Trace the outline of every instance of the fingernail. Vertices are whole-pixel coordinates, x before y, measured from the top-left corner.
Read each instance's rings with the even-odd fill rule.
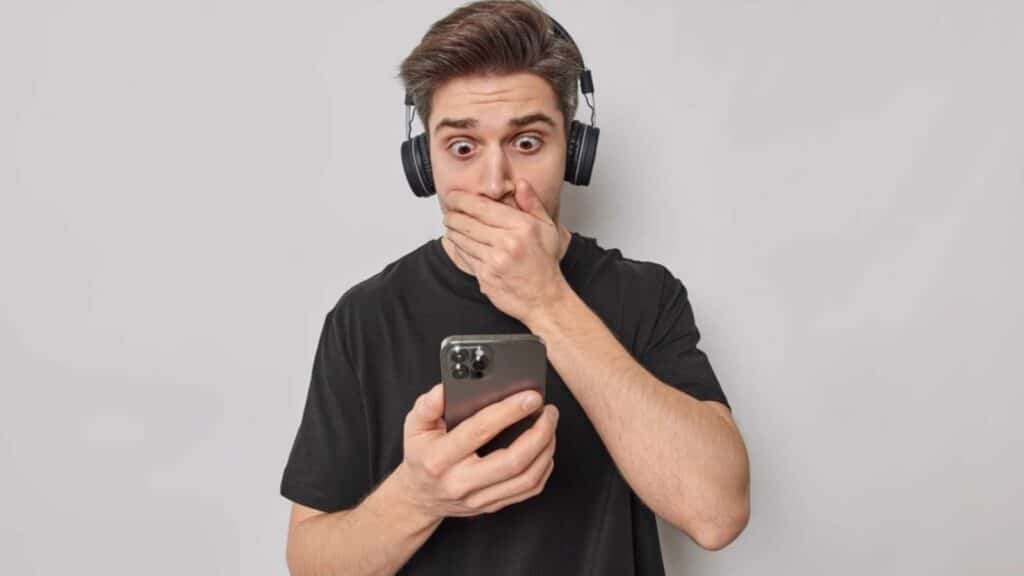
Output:
[[[537,408],[540,404],[541,400],[538,394],[531,392],[522,400],[522,406],[524,410],[528,412],[532,411]]]

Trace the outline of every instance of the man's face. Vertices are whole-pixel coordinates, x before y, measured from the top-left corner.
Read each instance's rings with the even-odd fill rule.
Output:
[[[435,91],[429,120],[431,167],[442,212],[447,212],[447,198],[450,191],[459,190],[482,195],[515,208],[515,181],[521,178],[530,182],[553,221],[558,222],[559,198],[565,169],[566,139],[563,116],[557,105],[557,96],[549,84],[539,76],[527,72],[507,75],[468,76],[451,79]]]

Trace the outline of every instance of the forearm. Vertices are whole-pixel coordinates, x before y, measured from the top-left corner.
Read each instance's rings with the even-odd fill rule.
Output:
[[[550,361],[588,416],[623,476],[640,498],[656,513],[703,545],[714,544],[724,538],[720,535],[738,531],[748,504],[748,467],[746,450],[736,427],[706,404],[659,381],[632,357],[597,315],[570,289],[558,307],[531,320],[530,329],[544,338]]]
[[[442,519],[429,517],[411,507],[402,496],[396,473],[392,473],[356,507],[349,510],[315,516],[299,523],[288,543],[288,564],[291,573],[296,576],[371,575],[395,574],[424,543],[440,524]]]

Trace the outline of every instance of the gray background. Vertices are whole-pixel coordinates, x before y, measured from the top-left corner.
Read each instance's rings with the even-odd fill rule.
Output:
[[[592,187],[563,190],[564,222],[630,257],[664,263],[687,285],[706,350],[731,400],[752,457],[752,520],[740,538],[722,552],[708,553],[662,523],[665,561],[671,574],[1019,574],[1024,571],[1021,439],[1022,243],[1024,124],[1019,2],[744,2],[570,3],[551,0],[544,4],[573,33],[594,73],[602,139]],[[406,187],[397,152],[405,131],[397,65],[434,21],[456,6],[453,2],[90,1],[0,4],[0,312],[0,467],[0,574],[283,574],[288,504],[276,491],[299,418],[323,316],[344,290],[442,231],[437,199],[417,200]]]

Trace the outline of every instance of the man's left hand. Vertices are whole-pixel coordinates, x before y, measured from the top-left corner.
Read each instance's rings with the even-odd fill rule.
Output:
[[[525,323],[531,315],[537,314],[557,302],[567,285],[560,267],[561,245],[561,226],[552,221],[530,183],[522,179],[516,182],[515,199],[518,209],[482,196],[462,191],[450,191],[447,200],[448,209],[444,216],[445,234],[477,278],[481,290],[499,310]]]

